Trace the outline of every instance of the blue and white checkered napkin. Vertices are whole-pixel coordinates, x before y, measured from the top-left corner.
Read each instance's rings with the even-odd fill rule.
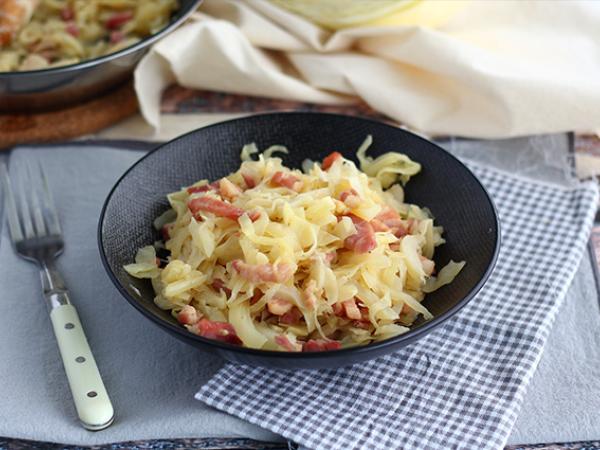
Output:
[[[472,164],[471,168],[490,192],[498,208],[503,235],[501,249],[496,269],[478,296],[459,313],[425,338],[394,354],[364,364],[336,370],[285,372],[228,364],[197,392],[196,398],[219,409],[270,430],[312,449],[455,449],[499,449],[505,444],[518,413],[526,387],[534,372],[555,318],[584,251],[598,202],[598,190],[595,182],[590,181],[566,188],[515,177],[510,174]]]

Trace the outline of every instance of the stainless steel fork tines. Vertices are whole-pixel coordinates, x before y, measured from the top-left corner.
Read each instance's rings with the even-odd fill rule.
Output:
[[[110,426],[114,417],[114,411],[99,372],[76,311],[70,300],[65,284],[54,264],[54,260],[62,253],[65,245],[62,235],[58,214],[44,170],[39,163],[20,165],[18,172],[18,185],[12,183],[5,164],[0,161],[0,178],[6,198],[6,215],[12,242],[16,253],[23,258],[38,265],[42,282],[43,294],[49,309],[51,320],[79,418],[84,427],[91,430],[100,430]]]

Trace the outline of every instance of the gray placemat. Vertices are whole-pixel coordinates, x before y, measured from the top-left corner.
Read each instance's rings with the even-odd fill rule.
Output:
[[[106,430],[94,433],[83,430],[78,423],[45,307],[41,299],[36,268],[16,257],[7,241],[7,228],[2,231],[0,249],[0,377],[0,436],[5,436],[74,444],[93,444],[137,439],[191,437],[248,437],[260,440],[277,440],[276,436],[240,420],[203,406],[193,398],[197,385],[210,377],[222,361],[177,341],[141,317],[118,293],[106,275],[99,258],[96,241],[97,222],[103,201],[114,182],[142,154],[111,149],[71,147],[13,151],[10,160],[11,166],[29,158],[39,159],[46,169],[62,221],[66,242],[65,252],[57,261],[71,292],[116,412],[116,422]]]
[[[117,412],[117,421],[110,429],[94,434],[82,430],[77,424],[57,350],[38,290],[35,269],[13,256],[3,233],[0,240],[0,340],[1,376],[4,381],[0,387],[0,435],[68,443],[87,444],[149,438],[243,436],[272,441],[277,436],[209,408],[193,400],[193,392],[220,366],[220,362],[173,339],[146,321],[121,298],[104,273],[96,249],[96,222],[102,202],[114,180],[142,154],[98,148],[54,148],[48,151],[17,151],[13,158],[39,157],[46,166],[55,192],[61,190],[59,206],[68,240],[67,251],[59,263],[70,286]],[[595,411],[600,410],[600,398],[589,393],[600,392],[600,379],[597,368],[600,314],[590,314],[596,293],[588,260],[581,266],[558,319],[538,371],[531,384],[510,443],[550,442],[596,438],[600,427]],[[455,141],[443,143],[454,152],[476,160],[482,159],[509,170],[523,170],[531,176],[569,184],[567,141],[565,134],[542,138],[487,142]],[[564,379],[566,367],[578,374],[575,392],[570,382],[556,382]],[[522,152],[518,160],[512,152]]]

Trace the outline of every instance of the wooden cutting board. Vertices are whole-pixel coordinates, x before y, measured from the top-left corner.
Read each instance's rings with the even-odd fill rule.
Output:
[[[35,113],[0,114],[0,150],[5,150],[19,144],[48,142],[66,140],[96,132],[102,129],[136,113],[138,109],[137,101],[132,83],[128,83],[101,96],[76,105],[71,105],[64,109]]]

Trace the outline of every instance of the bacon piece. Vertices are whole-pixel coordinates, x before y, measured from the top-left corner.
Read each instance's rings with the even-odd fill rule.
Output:
[[[302,188],[302,182],[299,177],[292,174],[287,174],[281,171],[275,172],[270,181],[273,185],[285,187],[294,191],[299,192]]]
[[[302,313],[298,308],[294,306],[291,310],[279,318],[279,324],[294,325],[300,323],[301,319],[303,318],[303,314]]]
[[[73,22],[68,22],[65,27],[65,31],[75,37],[79,36],[80,32],[79,27]]]
[[[370,221],[370,223],[372,227],[375,232],[385,232],[390,231],[390,228],[381,221],[376,218],[375,218]]]
[[[353,188],[349,190],[343,191],[340,195],[340,200],[347,206],[352,209],[360,206],[361,202],[360,196],[358,194]]]
[[[395,236],[400,238],[408,234],[408,227],[406,222],[402,220],[398,212],[394,210],[390,207],[386,206],[382,210],[371,222],[371,224],[375,231],[391,231]]]
[[[336,303],[332,305],[333,313],[335,316],[342,317],[346,317],[345,310],[342,304],[340,303]]]
[[[199,186],[191,186],[187,188],[187,192],[190,194],[196,193],[207,192],[211,191],[218,192],[219,188],[219,183],[217,182],[213,182],[215,183],[206,184]]]
[[[351,299],[342,302],[342,306],[343,306],[346,317],[353,320],[361,320],[362,316],[361,312],[356,304],[355,299]]]
[[[369,310],[356,298],[351,299],[343,302],[332,305],[334,315],[352,320],[352,326],[359,328],[366,329],[370,328]]]
[[[172,224],[164,224],[160,231],[161,235],[161,236],[164,242],[168,241],[170,238],[170,231],[172,227]]]
[[[236,185],[230,181],[226,178],[222,178],[219,182],[219,190],[222,197],[228,200],[233,200],[242,193],[242,190]]]
[[[242,215],[246,213],[243,209],[237,207],[231,204],[215,198],[207,196],[202,196],[188,201],[188,206],[193,215],[196,216],[201,211],[208,212],[214,214],[215,216],[228,218],[232,220],[238,220]]]
[[[339,341],[331,340],[320,340],[322,339],[315,340],[311,339],[303,344],[302,352],[315,352],[331,350],[336,350],[341,348],[341,344]]]
[[[272,264],[266,264],[252,265],[238,259],[233,261],[232,264],[233,268],[245,279],[254,283],[265,282],[269,282],[282,283],[294,275],[294,268],[292,265],[285,263],[280,263],[276,265]]]
[[[212,321],[202,318],[195,324],[191,330],[194,333],[203,337],[217,340],[236,345],[241,345],[242,343],[233,326],[229,323]]]
[[[105,22],[105,27],[110,30],[114,30],[120,27],[126,23],[134,17],[133,11],[121,11],[123,12],[118,12],[110,16]]]
[[[120,42],[124,40],[125,39],[125,35],[122,31],[116,30],[115,31],[111,31],[109,37],[110,43],[115,44]]]
[[[292,343],[287,336],[281,335],[276,335],[274,341],[275,339],[276,344],[288,351],[293,351],[295,352],[302,351],[302,345],[298,343]]]
[[[177,315],[177,319],[180,324],[187,325],[192,325],[196,323],[200,320],[201,316],[198,312],[193,306],[189,305],[185,305],[182,309]]]
[[[278,316],[282,316],[290,311],[294,305],[289,301],[290,300],[275,297],[267,302],[267,308],[270,313]]]
[[[335,260],[337,256],[337,252],[336,251],[332,251],[325,254],[325,262],[329,265]]]
[[[243,178],[246,185],[247,189],[251,189],[255,187],[257,183],[253,175],[247,172],[241,172],[242,178]]]
[[[250,300],[250,304],[252,305],[256,303],[262,298],[263,294],[263,292],[258,289],[255,289],[253,295],[253,296]]]
[[[229,297],[231,294],[231,289],[227,288],[224,281],[218,278],[215,278],[211,284],[211,286],[215,291],[220,292],[221,290]]]
[[[400,251],[400,242],[392,242],[394,243],[390,243],[389,246],[390,250],[395,251]]]
[[[75,14],[74,10],[71,7],[67,6],[63,8],[62,8],[60,12],[61,19],[64,21],[70,21],[74,19],[75,18]]]
[[[352,214],[349,215],[355,226],[356,233],[346,238],[344,242],[345,249],[351,250],[357,253],[366,253],[374,249],[377,244],[374,230],[370,223]]]
[[[323,170],[327,170],[332,166],[334,162],[343,157],[341,153],[337,152],[332,152],[326,157],[325,157],[321,166]]]
[[[316,284],[315,280],[310,280],[307,286],[304,290],[303,295],[304,293],[304,300],[305,304],[308,309],[314,309],[317,303],[317,299],[316,292],[317,294]]]

